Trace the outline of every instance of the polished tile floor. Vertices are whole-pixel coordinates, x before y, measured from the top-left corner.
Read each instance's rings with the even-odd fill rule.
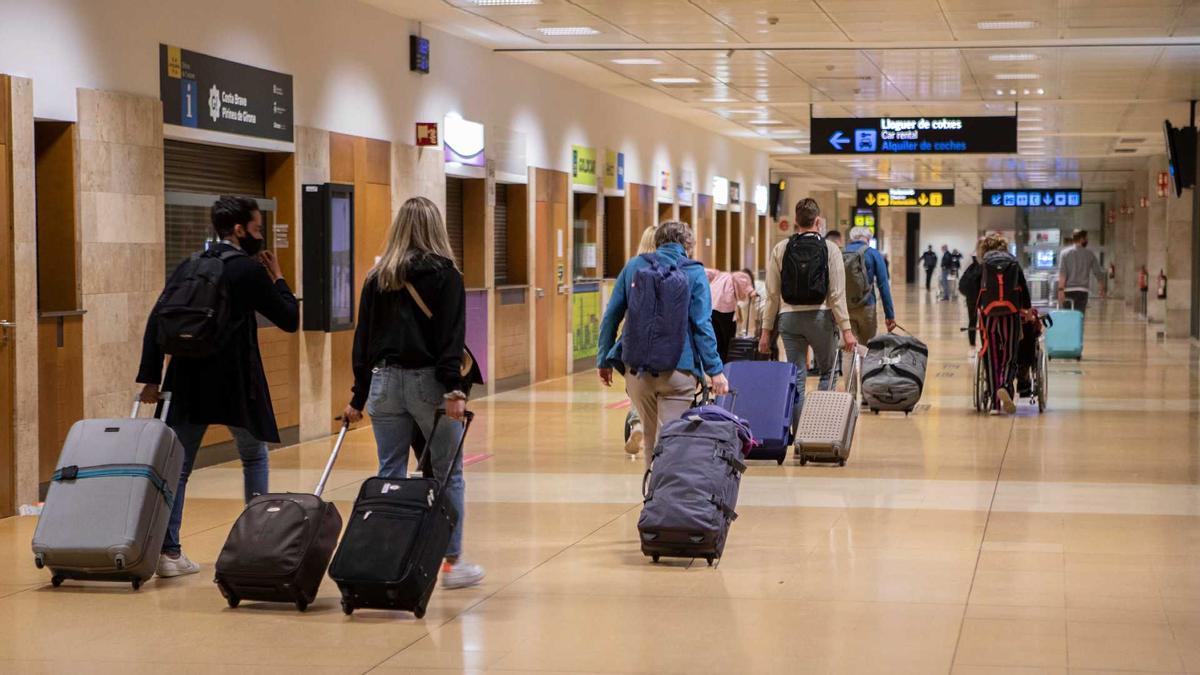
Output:
[[[1085,360],[1052,364],[1050,408],[1043,416],[1024,405],[1016,417],[978,417],[970,408],[972,378],[958,305],[931,303],[923,292],[909,289],[899,300],[901,322],[930,342],[931,360],[924,403],[914,416],[864,416],[850,463],[844,468],[755,465],[747,475],[725,558],[715,570],[701,563],[652,565],[639,554],[636,535],[641,471],[621,450],[622,393],[598,387],[594,374],[586,373],[479,401],[469,452],[491,455],[468,468],[468,555],[488,568],[488,579],[476,589],[436,593],[427,617],[366,611],[343,617],[331,581],[307,614],[277,605],[226,606],[211,582],[212,563],[239,508],[240,470],[230,464],[199,471],[190,484],[184,545],[205,570],[194,577],[150,582],[137,594],[123,586],[71,582],[53,590],[28,551],[34,518],[0,520],[0,673],[442,673],[462,671],[652,673],[1015,673],[1200,672],[1200,384],[1197,349],[1186,342],[1162,342],[1114,302],[1099,305],[1088,318]],[[331,443],[326,439],[272,454],[272,489],[305,491],[315,482]],[[376,462],[369,430],[354,431],[328,491],[344,512]]]

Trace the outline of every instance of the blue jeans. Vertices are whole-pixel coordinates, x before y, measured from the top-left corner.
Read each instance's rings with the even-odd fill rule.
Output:
[[[836,383],[835,365],[838,348],[838,335],[830,310],[822,309],[781,313],[777,321],[778,331],[783,342],[787,360],[797,367],[797,389],[799,399],[793,413],[793,429],[798,422],[805,398],[805,386],[808,373],[807,362],[808,348],[812,347],[815,362],[820,374],[819,389],[825,391],[832,390]]]
[[[435,435],[434,424],[437,410],[443,406],[444,386],[436,380],[433,368],[409,370],[390,366],[374,367],[366,409],[371,418],[379,460],[379,476],[387,478],[406,478],[409,452],[412,443],[414,423],[426,440],[426,446],[437,479],[444,481],[448,467],[450,472],[446,487],[446,495],[459,514],[458,526],[454,529],[446,556],[454,559],[461,555],[465,515],[465,485],[462,456],[458,455],[453,467],[449,465],[457,450],[463,431],[462,423],[442,418]]]
[[[182,520],[186,488],[199,448],[208,425],[181,422],[172,426],[184,449],[184,458],[179,484],[162,549],[166,553],[178,553],[181,549],[179,534]],[[255,438],[243,428],[229,426],[229,430],[232,434],[242,462],[244,483],[244,499],[247,503],[253,497],[268,492],[269,459],[267,445]]]

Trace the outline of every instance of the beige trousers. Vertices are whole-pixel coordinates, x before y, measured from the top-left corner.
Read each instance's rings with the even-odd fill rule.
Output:
[[[662,374],[655,376],[645,372],[626,377],[626,392],[641,419],[644,437],[644,455],[648,469],[656,446],[659,433],[663,423],[681,418],[691,406],[697,390],[697,380],[693,375],[679,371],[673,371],[669,374]]]

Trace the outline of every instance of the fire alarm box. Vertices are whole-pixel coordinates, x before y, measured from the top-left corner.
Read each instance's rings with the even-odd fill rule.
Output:
[[[345,184],[327,183],[303,185],[302,190],[303,246],[303,330],[330,332],[353,329],[355,320],[354,257],[354,186]]]

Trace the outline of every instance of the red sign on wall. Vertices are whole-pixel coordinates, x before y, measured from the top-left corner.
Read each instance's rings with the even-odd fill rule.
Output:
[[[435,146],[439,145],[438,123],[416,123],[416,146]]]

